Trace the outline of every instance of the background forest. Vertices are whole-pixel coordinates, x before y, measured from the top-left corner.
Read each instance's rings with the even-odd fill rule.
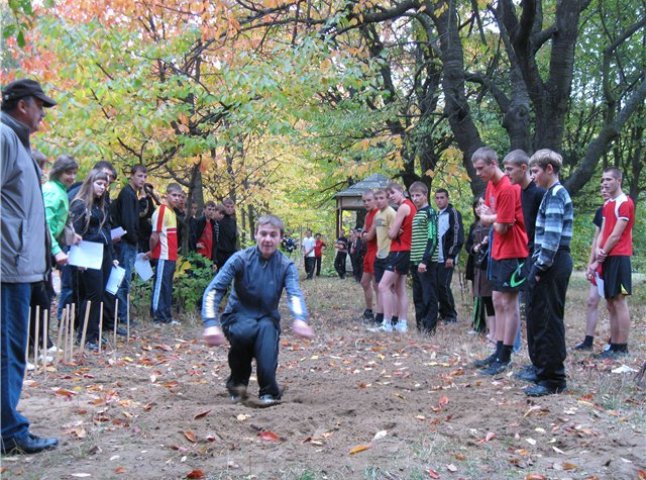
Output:
[[[34,138],[34,146],[52,158],[64,153],[76,156],[84,172],[101,158],[115,163],[124,183],[130,165],[143,163],[158,191],[169,181],[179,182],[196,202],[235,198],[240,225],[248,236],[258,215],[268,210],[283,216],[292,230],[311,228],[334,235],[334,193],[376,171],[401,179],[406,185],[420,179],[433,188],[447,187],[469,223],[473,195],[484,190],[469,162],[473,150],[487,143],[502,155],[514,147],[531,151],[546,147],[562,152],[566,163],[563,180],[575,198],[578,232],[574,249],[580,262],[584,261],[591,236],[591,214],[599,204],[598,180],[603,167],[613,164],[625,172],[624,191],[634,196],[639,218],[645,202],[646,3],[642,0],[497,0],[376,1],[370,0],[222,0],[201,1],[63,0],[40,2],[10,0],[3,8],[2,84],[21,76],[37,78],[60,104],[48,113],[46,130]],[[646,221],[640,220],[635,228],[636,269],[645,269]]]

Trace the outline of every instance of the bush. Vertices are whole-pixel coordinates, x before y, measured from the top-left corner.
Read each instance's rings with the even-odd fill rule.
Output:
[[[212,268],[213,262],[196,253],[191,253],[184,257],[180,256],[177,261],[173,284],[173,304],[175,310],[185,313],[193,312],[201,307],[202,298],[204,291],[214,276]],[[144,283],[137,275],[131,286],[131,300],[133,308],[138,316],[142,316],[143,312],[148,312],[150,308],[152,284],[152,279]]]

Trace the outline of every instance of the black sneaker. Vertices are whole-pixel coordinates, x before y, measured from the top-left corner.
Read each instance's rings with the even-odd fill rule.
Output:
[[[609,349],[598,354],[594,355],[595,358],[603,360],[604,359],[616,359],[619,357],[625,356],[629,353],[627,349],[624,351],[620,351]]]
[[[505,371],[509,367],[511,363],[510,361],[506,362],[501,361],[497,360],[492,363],[486,368],[480,370],[480,373],[484,375],[490,375],[492,376],[497,375]]]
[[[245,385],[239,385],[229,388],[228,387],[229,395],[229,400],[233,403],[235,403],[246,400],[248,397],[247,393],[247,389]]]
[[[514,374],[514,377],[521,380],[533,383],[538,383],[538,377],[534,365],[527,365],[519,371]]]
[[[539,384],[537,385],[531,386],[525,389],[524,392],[527,396],[532,397],[538,397],[560,393],[566,390],[565,385],[556,387]]]
[[[367,321],[374,321],[374,315],[372,310],[370,309],[366,309],[363,313],[363,319]]]
[[[584,341],[575,346],[574,348],[575,350],[586,351],[590,351],[593,349],[593,345],[591,344],[589,344]]]
[[[484,359],[477,360],[472,363],[473,367],[478,368],[486,368],[497,360],[497,353],[494,351],[492,354]]]

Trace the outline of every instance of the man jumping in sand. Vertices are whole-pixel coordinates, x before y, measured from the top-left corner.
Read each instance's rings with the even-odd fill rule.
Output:
[[[280,330],[280,317],[278,306],[283,289],[287,290],[289,308],[294,318],[292,329],[296,335],[305,338],[314,338],[314,332],[307,322],[308,314],[298,282],[298,272],[294,262],[277,250],[284,233],[284,225],[281,219],[273,215],[264,215],[258,219],[255,235],[256,246],[235,253],[224,265],[206,289],[203,297],[202,316],[205,328],[203,337],[209,346],[223,345],[225,336],[230,344],[228,359],[231,372],[226,385],[232,401],[236,402],[247,398],[247,389],[251,372],[251,362],[255,357],[259,388],[259,398],[261,406],[270,406],[280,401],[282,391],[276,381]],[[232,282],[233,286],[220,322],[219,306]]]

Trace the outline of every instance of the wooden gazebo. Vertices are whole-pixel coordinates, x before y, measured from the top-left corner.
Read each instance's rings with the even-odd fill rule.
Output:
[[[346,189],[335,194],[336,202],[336,231],[337,239],[342,225],[342,211],[353,211],[357,212],[357,224],[363,223],[359,221],[365,217],[365,213],[362,200],[362,196],[366,191],[377,188],[385,188],[389,182],[389,178],[381,174],[373,174],[368,177],[352,185]]]

